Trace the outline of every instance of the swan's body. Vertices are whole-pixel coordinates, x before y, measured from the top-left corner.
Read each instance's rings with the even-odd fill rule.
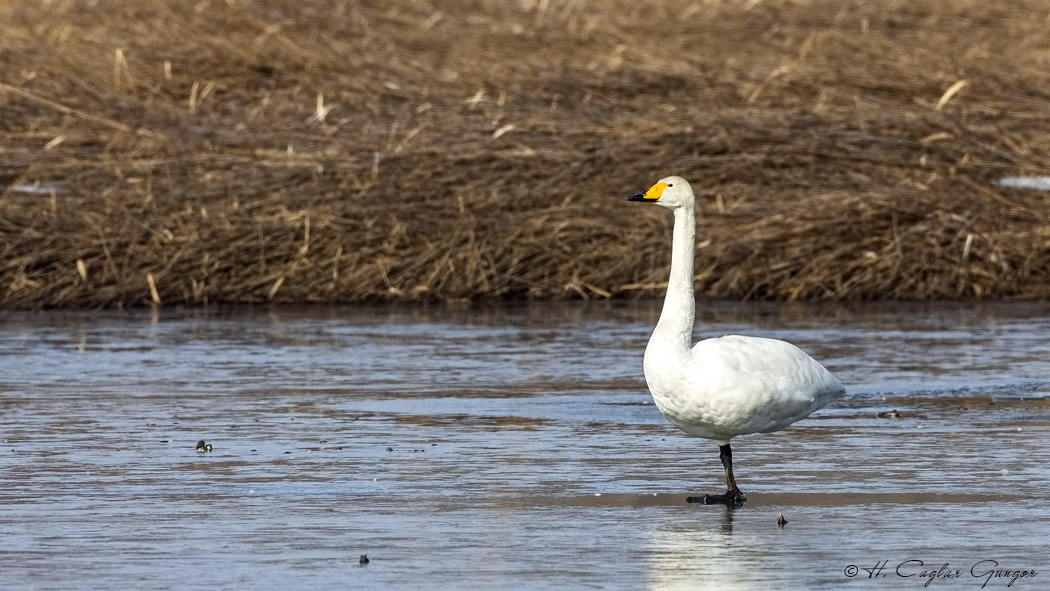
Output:
[[[668,177],[661,180],[645,193],[632,196],[629,200],[652,202],[670,208],[675,216],[672,245],[671,268],[663,311],[645,352],[644,369],[647,384],[660,411],[671,423],[689,435],[710,439],[719,444],[729,490],[726,495],[705,498],[713,502],[742,503],[744,499],[733,480],[730,439],[738,435],[781,430],[844,395],[844,387],[827,369],[794,345],[780,340],[732,335],[692,342],[695,310],[693,260],[695,245],[695,196],[688,182],[680,177]]]
[[[678,352],[655,333],[644,355],[646,380],[658,408],[669,421],[687,434],[726,444],[733,436],[778,431],[809,415],[843,394],[842,386],[827,370],[795,346],[780,340],[731,335],[699,341],[692,349]]]

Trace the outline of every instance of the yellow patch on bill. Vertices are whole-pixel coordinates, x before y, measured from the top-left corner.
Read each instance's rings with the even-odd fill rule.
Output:
[[[643,199],[646,201],[658,201],[661,197],[663,192],[669,185],[665,183],[658,183],[654,185],[644,194]]]

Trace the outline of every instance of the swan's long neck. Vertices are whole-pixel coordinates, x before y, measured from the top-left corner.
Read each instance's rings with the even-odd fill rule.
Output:
[[[696,226],[695,208],[692,204],[674,209],[674,221],[670,272],[664,305],[659,321],[653,335],[653,340],[657,339],[682,351],[686,351],[691,347],[695,310],[694,287],[694,257]]]

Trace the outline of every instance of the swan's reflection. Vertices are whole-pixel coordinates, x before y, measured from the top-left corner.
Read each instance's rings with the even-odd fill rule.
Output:
[[[740,510],[718,507],[719,514],[700,512],[690,519],[664,523],[661,527],[653,529],[646,575],[646,588],[656,590],[679,590],[715,589],[722,591],[768,589],[768,582],[763,575],[762,564],[768,556],[775,556],[773,547],[776,536],[753,536],[743,532],[734,537],[734,520]]]

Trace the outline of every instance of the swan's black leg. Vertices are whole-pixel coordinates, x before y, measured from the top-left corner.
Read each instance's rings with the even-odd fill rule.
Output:
[[[729,507],[737,507],[742,506],[747,499],[741,492],[736,483],[732,467],[732,450],[728,443],[719,447],[720,457],[725,473],[727,488],[727,492],[720,495],[704,495],[701,497],[688,497],[687,502],[692,503],[715,504],[723,504]]]

